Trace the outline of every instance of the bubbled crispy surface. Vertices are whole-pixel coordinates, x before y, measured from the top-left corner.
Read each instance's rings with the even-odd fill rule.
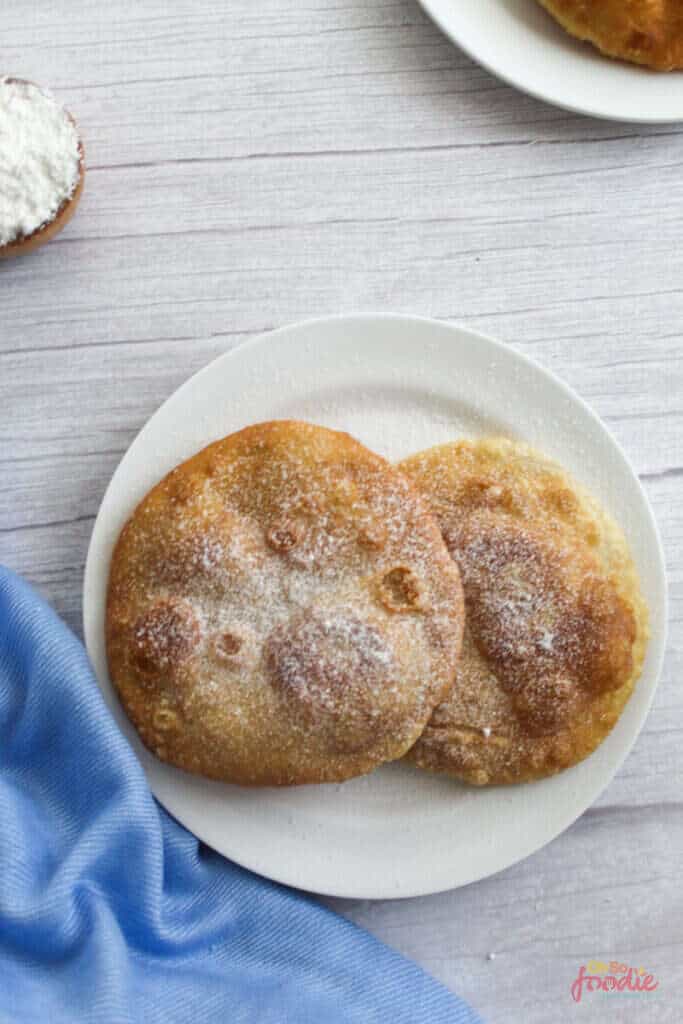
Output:
[[[450,552],[460,569],[465,593],[467,621],[463,651],[450,697],[439,706],[409,757],[423,768],[447,772],[475,784],[522,782],[549,776],[583,759],[599,745],[616,722],[642,669],[647,639],[647,612],[626,543],[618,527],[560,468],[523,444],[496,439],[440,446],[405,460],[400,466],[425,494],[440,524]]]
[[[678,0],[538,0],[568,32],[582,40],[591,42],[607,55],[650,67],[657,70],[668,71],[683,67],[683,4]]]
[[[110,673],[124,707],[146,745],[164,761],[212,778],[250,784],[285,784],[343,780],[401,756],[417,739],[433,710],[451,687],[462,637],[464,610],[460,578],[425,502],[403,475],[347,435],[291,420],[253,426],[213,444],[171,472],[142,501],[122,531],[112,559],[107,603],[107,648]]]

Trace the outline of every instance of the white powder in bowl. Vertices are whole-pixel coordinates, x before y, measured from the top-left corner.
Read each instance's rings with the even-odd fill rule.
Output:
[[[31,234],[55,218],[64,202],[72,197],[78,185],[81,171],[79,138],[74,124],[67,113],[50,94],[29,83],[0,77],[0,246]]]

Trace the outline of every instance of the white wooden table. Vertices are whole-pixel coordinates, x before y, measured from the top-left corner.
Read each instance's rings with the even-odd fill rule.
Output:
[[[438,316],[489,332],[528,353],[565,379],[602,415],[632,458],[654,504],[666,545],[672,597],[669,652],[654,709],[631,757],[597,805],[545,850],[499,876],[450,894],[403,902],[328,901],[465,995],[489,1022],[680,1022],[683,1003],[683,802],[680,789],[683,764],[683,245],[683,128],[643,129],[576,118],[517,94],[474,66],[429,23],[414,0],[229,0],[135,0],[37,3],[3,0],[0,10],[1,69],[51,85],[78,117],[85,135],[89,172],[80,212],[62,236],[41,252],[0,268],[0,559],[28,577],[80,632],[81,583],[89,534],[107,481],[131,439],[164,398],[193,371],[255,333],[298,319],[337,311],[394,310]],[[576,1007],[568,991],[581,961],[612,956],[650,968],[662,981],[655,999],[587,997]]]

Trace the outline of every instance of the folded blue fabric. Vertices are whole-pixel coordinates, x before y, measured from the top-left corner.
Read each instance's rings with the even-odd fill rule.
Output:
[[[139,763],[107,711],[81,644],[43,601],[18,577],[0,566],[0,1023],[5,1024],[162,1024],[291,1024],[475,1024],[479,1019],[469,1007],[418,968],[348,922],[303,895],[254,876],[206,848],[165,813],[153,800]]]

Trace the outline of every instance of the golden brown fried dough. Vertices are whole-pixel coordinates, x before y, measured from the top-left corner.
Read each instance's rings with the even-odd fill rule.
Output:
[[[256,425],[213,444],[172,471],[142,501],[123,530],[112,558],[107,607],[107,645],[110,673],[124,707],[146,745],[162,759],[181,768],[220,780],[261,785],[340,781],[369,771],[381,762],[401,757],[419,736],[433,710],[451,687],[462,637],[464,609],[459,575],[425,502],[401,473],[347,435],[304,423],[283,421]]]
[[[683,68],[683,3],[679,0],[538,0],[567,31],[581,40],[591,42],[606,55],[646,66],[663,72]]]
[[[407,756],[422,768],[449,773],[477,785],[528,781],[550,775],[581,761],[601,743],[616,722],[642,669],[647,640],[647,612],[630,555],[620,529],[560,468],[526,446],[505,439],[447,444],[406,459],[400,467],[427,497],[463,579],[467,615],[464,646],[451,696],[437,708],[421,738]]]

